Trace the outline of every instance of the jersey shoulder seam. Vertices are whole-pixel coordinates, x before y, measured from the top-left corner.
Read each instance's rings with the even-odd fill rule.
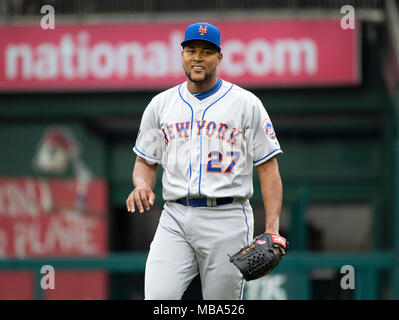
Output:
[[[255,100],[255,101],[260,99],[255,95],[255,94],[250,91],[239,86],[235,84],[234,83],[232,89],[231,87],[231,92],[247,96],[248,97]]]
[[[164,97],[165,96],[169,94],[174,94],[177,89],[178,91],[178,87],[182,84],[178,84],[180,85],[177,85],[173,87],[167,89],[161,92],[160,92],[152,98],[157,100]]]

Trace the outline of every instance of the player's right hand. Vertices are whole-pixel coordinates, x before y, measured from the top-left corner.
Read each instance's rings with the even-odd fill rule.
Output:
[[[126,201],[126,204],[128,212],[134,213],[135,211],[135,206],[136,204],[138,210],[140,213],[144,213],[144,209],[148,211],[149,211],[151,206],[154,204],[155,200],[155,195],[149,187],[136,187],[129,195]]]

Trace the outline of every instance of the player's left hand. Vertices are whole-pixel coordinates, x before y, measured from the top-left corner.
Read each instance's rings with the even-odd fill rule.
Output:
[[[288,248],[288,241],[284,238],[277,234],[263,233],[263,234],[255,238],[252,244],[243,248],[232,256],[230,256],[230,262],[234,264],[240,271],[243,275],[245,280],[247,281],[256,279],[266,275],[272,271],[280,263]]]

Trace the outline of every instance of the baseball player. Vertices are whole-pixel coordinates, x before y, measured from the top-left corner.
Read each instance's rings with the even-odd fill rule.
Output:
[[[279,219],[282,203],[282,185],[276,156],[282,152],[270,119],[261,101],[252,93],[219,78],[217,74],[218,67],[222,60],[220,29],[208,23],[196,23],[187,27],[182,45],[182,62],[187,81],[155,96],[144,111],[136,143],[133,149],[137,156],[132,176],[134,188],[126,200],[127,210],[133,213],[137,208],[140,213],[150,209],[155,199],[154,190],[158,165],[163,165],[163,196],[165,203],[154,238],[151,244],[145,270],[145,299],[180,299],[193,278],[200,273],[203,299],[235,300],[242,298],[244,279],[250,280],[270,272],[280,260],[286,249],[285,239],[279,235]],[[253,192],[253,166],[258,172],[266,216],[265,235],[273,237],[253,242],[253,213],[249,200]],[[265,243],[271,248],[274,256],[250,278],[246,275],[243,268],[252,274],[254,269],[246,260],[243,267],[234,261],[231,255],[244,246],[242,255],[262,245],[266,249]]]

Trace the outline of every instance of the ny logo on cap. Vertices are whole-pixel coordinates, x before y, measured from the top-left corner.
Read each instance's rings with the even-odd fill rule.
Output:
[[[203,27],[204,26],[200,25],[199,30],[200,35],[203,36],[206,32],[207,34],[207,26]]]

